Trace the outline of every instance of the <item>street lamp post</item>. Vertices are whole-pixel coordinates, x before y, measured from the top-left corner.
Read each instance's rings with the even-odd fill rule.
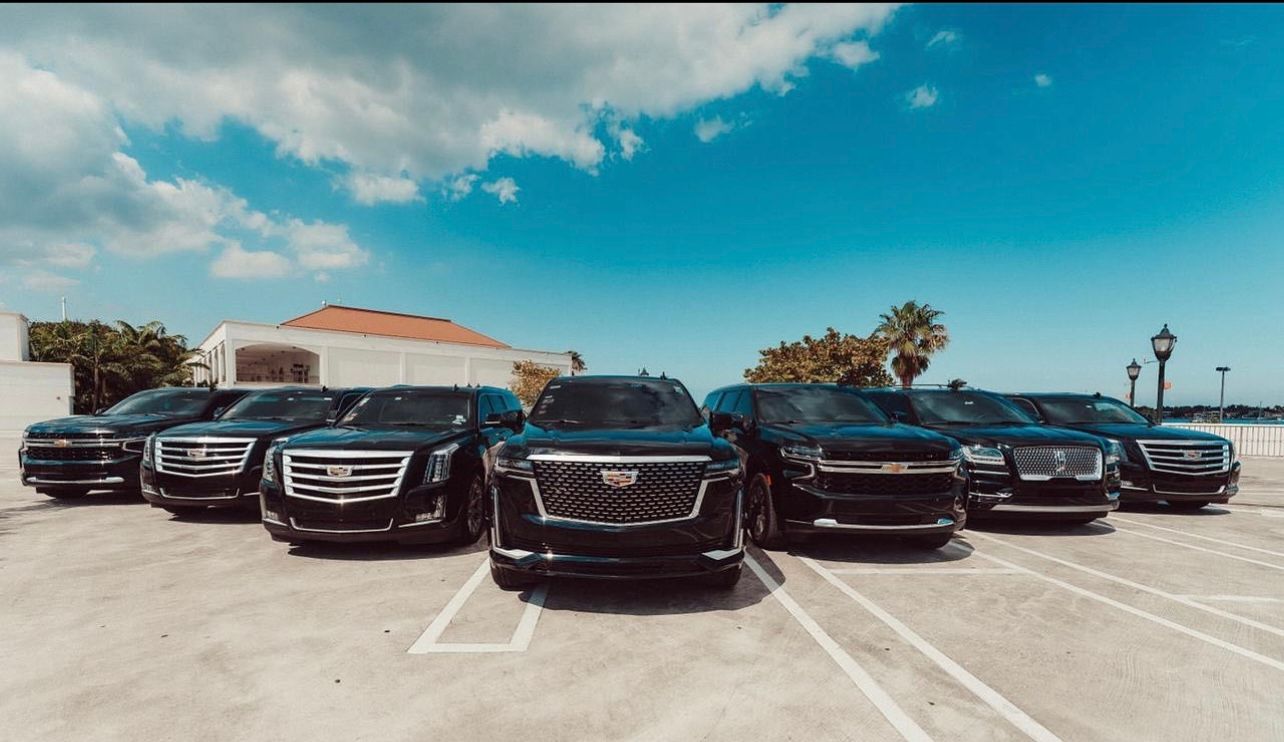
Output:
[[[1218,366],[1215,370],[1221,374],[1221,388],[1219,402],[1219,417],[1218,422],[1220,423],[1224,422],[1224,411],[1225,381],[1226,373],[1232,369],[1227,366]]]
[[[1127,375],[1130,380],[1130,385],[1129,404],[1135,409],[1136,405],[1135,392],[1136,382],[1142,368],[1135,358],[1126,368]]]
[[[1166,362],[1171,356],[1177,337],[1170,332],[1166,322],[1161,331],[1152,337],[1152,349],[1159,364],[1156,411],[1156,424],[1161,426],[1163,418],[1163,402],[1165,379],[1165,370]]]

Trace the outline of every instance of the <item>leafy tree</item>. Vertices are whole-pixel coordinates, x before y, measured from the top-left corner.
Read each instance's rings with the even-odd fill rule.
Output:
[[[889,314],[880,314],[882,321],[874,332],[887,341],[893,354],[890,367],[905,389],[910,387],[914,380],[928,369],[932,355],[946,346],[949,341],[947,328],[937,321],[944,315],[943,311],[932,308],[930,304],[920,305],[911,299],[899,307],[891,306]]]
[[[587,370],[587,366],[582,356],[578,351],[568,350],[567,353],[570,357],[571,361],[571,369],[572,375],[581,374]]]
[[[533,405],[546,384],[561,374],[557,368],[541,365],[529,360],[514,362],[512,380],[509,387],[527,408]]]
[[[758,365],[745,371],[744,376],[747,381],[755,383],[780,382],[841,383],[856,386],[880,386],[892,384],[892,378],[882,366],[889,350],[885,339],[876,336],[864,337],[840,333],[831,326],[821,338],[804,336],[801,340],[787,343],[783,341],[776,347],[761,350]]]

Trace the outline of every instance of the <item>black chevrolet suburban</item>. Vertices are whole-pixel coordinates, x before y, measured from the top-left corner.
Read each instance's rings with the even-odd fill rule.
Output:
[[[830,384],[744,384],[717,389],[706,397],[703,409],[714,431],[734,444],[745,463],[747,489],[746,520],[750,536],[759,547],[772,549],[784,546],[790,536],[823,533],[901,536],[914,544],[928,548],[942,548],[966,522],[966,500],[959,442],[921,427],[897,424],[856,389]]]
[[[403,543],[474,542],[484,530],[488,463],[494,451],[524,420],[519,401],[510,391],[488,387],[397,386],[373,391],[360,398],[333,426],[312,430],[272,444],[265,454],[260,485],[262,523],[274,540],[296,543],[311,541],[394,541]]]
[[[555,378],[542,390],[522,433],[509,439],[496,459],[492,487],[491,576],[502,589],[519,589],[539,576],[556,575],[609,578],[700,577],[714,585],[730,589],[739,578],[744,554],[741,523],[742,467],[733,446],[713,434],[685,387],[676,380],[652,377],[578,376]]]
[[[1080,430],[1107,438],[1116,444],[1120,453],[1121,499],[1124,503],[1164,501],[1175,509],[1199,509],[1210,503],[1225,503],[1238,492],[1240,466],[1232,443],[1226,439],[1206,432],[1155,425],[1119,400],[1099,395],[1038,393],[1009,395],[1013,401],[1047,424]]]
[[[328,425],[369,389],[278,388],[249,393],[230,406],[216,420],[180,425],[153,435],[145,444],[141,470],[142,495],[153,505],[178,515],[201,511],[208,507],[258,506],[258,490],[265,451],[272,441]]]
[[[22,483],[44,494],[57,498],[78,498],[93,490],[127,491],[136,492],[140,489],[139,468],[146,440],[152,433],[189,422],[211,419],[246,394],[245,390],[175,387],[149,390],[134,394],[111,407],[93,414],[61,418],[33,424],[25,430],[19,456]]]
[[[1103,438],[1083,432],[1039,424],[1033,417],[999,394],[970,389],[938,388],[916,388],[908,389],[877,389],[864,392],[886,412],[895,418],[941,432],[961,443],[969,482],[968,508],[971,516],[1010,515],[1085,523],[1104,516],[1118,507],[1116,454]]]

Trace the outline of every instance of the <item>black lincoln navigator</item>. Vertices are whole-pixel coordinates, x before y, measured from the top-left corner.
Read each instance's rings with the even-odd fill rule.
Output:
[[[781,548],[792,535],[823,533],[901,536],[925,548],[942,548],[967,521],[961,447],[952,439],[923,428],[896,423],[854,388],[829,384],[744,384],[715,390],[706,398],[704,407],[714,431],[731,441],[745,459],[747,489],[746,520],[750,537],[762,548]]]
[[[1232,443],[1226,439],[1206,432],[1155,425],[1117,399],[1088,394],[1018,394],[1009,396],[1018,404],[1047,424],[1080,430],[1102,436],[1114,442],[1120,454],[1121,498],[1124,503],[1163,501],[1175,509],[1199,509],[1210,503],[1225,503],[1238,492],[1240,466]]]
[[[739,578],[743,556],[741,520],[741,463],[732,446],[712,433],[685,387],[675,380],[649,377],[579,376],[552,379],[538,398],[523,432],[509,439],[495,461],[492,492],[491,574],[500,588],[518,589],[537,577],[549,575],[619,578],[699,576],[720,587],[731,588]]]
[[[258,490],[265,451],[272,441],[320,427],[332,422],[368,389],[277,388],[249,393],[233,404],[215,420],[179,425],[156,434],[146,441],[141,469],[142,494],[152,505],[178,515],[196,512],[208,507],[258,506]]]
[[[971,389],[917,388],[866,390],[866,394],[891,416],[941,433],[961,442],[969,483],[969,510],[972,517],[983,515],[1008,515],[1054,519],[1070,522],[1090,522],[1118,508],[1117,476],[1117,451],[1101,437],[1074,430],[1042,425],[1002,395]]]
[[[472,544],[484,530],[487,463],[495,449],[520,425],[523,417],[518,399],[508,390],[488,387],[429,387],[399,386],[372,391],[360,398],[335,424],[274,442],[265,453],[260,484],[262,524],[275,540],[296,543],[310,541],[393,541],[405,543],[455,542]]]
[[[57,498],[78,498],[93,490],[126,491],[136,492],[140,489],[139,466],[146,440],[152,433],[189,422],[211,419],[247,392],[235,389],[213,390],[204,388],[174,387],[139,392],[100,412],[51,420],[33,424],[25,430],[19,456],[22,483],[44,494]]]

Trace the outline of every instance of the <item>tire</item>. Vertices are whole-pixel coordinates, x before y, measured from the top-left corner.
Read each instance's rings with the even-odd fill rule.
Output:
[[[740,579],[742,572],[742,565],[739,564],[732,568],[723,570],[701,578],[707,586],[719,590],[730,590],[734,588]]]
[[[507,591],[519,591],[532,586],[538,582],[538,578],[513,570],[498,566],[491,560],[490,565],[490,572],[493,582],[501,589]]]
[[[484,487],[480,477],[475,477],[470,484],[458,521],[458,529],[456,537],[456,542],[462,545],[475,544],[485,530],[487,500]]]
[[[1168,501],[1168,506],[1173,509],[1183,511],[1193,511],[1201,509],[1210,504],[1210,501],[1199,501],[1182,500],[1178,501]]]
[[[41,493],[56,499],[77,499],[83,497],[90,491],[86,488],[60,488],[48,488],[37,490]]]
[[[162,505],[162,509],[177,517],[181,517],[193,515],[206,510],[205,506],[188,506]]]
[[[747,530],[752,541],[761,548],[769,550],[778,550],[786,546],[786,539],[779,526],[779,521],[766,478],[760,474],[754,478],[750,484],[748,496],[748,515]]]
[[[948,533],[906,537],[906,541],[913,547],[929,550],[933,550],[943,548],[950,543],[954,534],[952,532]]]

